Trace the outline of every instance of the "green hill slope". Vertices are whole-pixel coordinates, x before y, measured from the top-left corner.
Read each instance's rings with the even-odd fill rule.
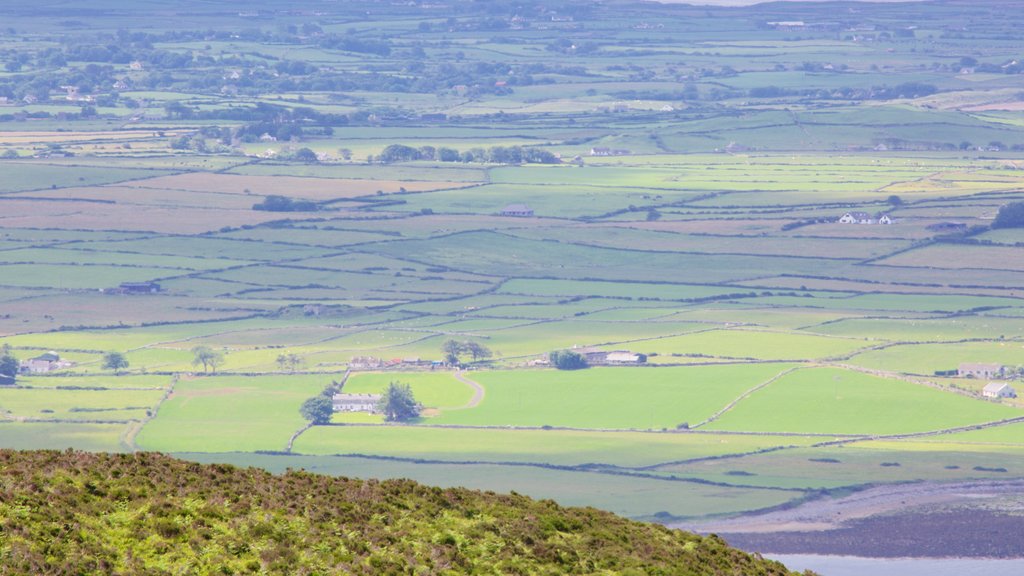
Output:
[[[783,566],[728,547],[722,540],[630,521],[590,508],[563,508],[550,501],[535,501],[522,496],[426,487],[410,481],[362,481],[294,471],[277,477],[262,470],[184,462],[154,453],[126,454],[1,450],[0,455],[0,574],[588,574],[789,575]]]

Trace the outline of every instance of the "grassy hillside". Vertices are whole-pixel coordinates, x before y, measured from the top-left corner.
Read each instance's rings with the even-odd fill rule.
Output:
[[[626,520],[591,508],[563,508],[550,501],[536,501],[523,496],[426,487],[408,480],[362,481],[292,471],[278,477],[261,470],[189,463],[153,453],[115,455],[74,452],[0,450],[0,574],[247,574],[686,574],[788,575],[782,564],[764,560],[727,547],[724,541]]]

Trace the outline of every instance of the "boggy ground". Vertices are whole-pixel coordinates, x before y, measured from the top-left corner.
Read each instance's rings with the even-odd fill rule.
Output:
[[[686,525],[688,529],[706,533],[717,533],[734,546],[763,553],[846,555],[869,557],[939,557],[1018,558],[1024,556],[1024,479],[1006,481],[984,481],[942,484],[932,483],[874,487],[839,499],[818,499],[790,509],[724,520]]]

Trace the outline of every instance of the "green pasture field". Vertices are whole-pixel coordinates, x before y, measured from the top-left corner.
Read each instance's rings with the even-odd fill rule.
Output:
[[[658,201],[648,189],[614,189],[583,185],[542,185],[499,183],[442,191],[403,195],[404,204],[400,206],[385,206],[384,209],[417,212],[427,209],[437,212],[464,214],[496,215],[511,201],[528,204],[538,216],[563,219],[590,217],[627,209],[631,206],[637,206],[641,209],[664,202],[679,202],[689,200],[698,195],[694,193],[660,192],[665,197]]]
[[[462,409],[468,404],[473,396],[473,389],[468,385],[459,381],[449,372],[444,372],[372,373],[353,373],[343,387],[343,393],[361,393],[382,394],[391,382],[409,384],[416,399],[427,408],[444,411]]]
[[[827,368],[801,369],[786,376],[741,401],[719,419],[706,425],[708,430],[851,434],[891,434],[929,431],[994,421],[1019,415],[1018,410],[894,379],[886,379],[850,371]]]
[[[878,350],[864,352],[849,359],[849,363],[867,368],[897,371],[928,376],[939,370],[955,370],[960,363],[969,362],[985,363],[990,362],[1002,363],[1008,366],[1024,365],[1024,343],[1017,341],[989,341],[984,342],[930,343],[897,345]]]
[[[1017,319],[980,316],[960,316],[952,318],[924,319],[848,319],[808,328],[807,331],[821,334],[906,342],[951,341],[970,339],[1008,338],[1012,339],[1024,337],[1024,325]],[[1003,313],[1008,309],[999,309],[994,313]],[[1021,310],[1017,308],[1008,310]]]
[[[2,269],[3,276],[0,280],[0,285],[8,286],[50,288],[61,290],[75,289],[94,290],[117,287],[120,283],[147,281],[172,275],[177,275],[180,271],[142,266],[92,265],[71,266],[60,264],[3,264]]]
[[[762,360],[808,360],[848,354],[871,344],[860,339],[826,338],[783,332],[764,332],[744,329],[727,330],[710,330],[680,336],[661,338],[636,344],[647,353],[657,353],[661,356],[676,354],[732,358],[750,358]]]
[[[952,269],[990,269],[1024,271],[1024,255],[1018,247],[946,245],[940,244],[914,250],[878,261],[878,265],[889,265],[915,267],[926,267]]]
[[[0,389],[0,409],[8,418],[59,421],[80,421],[125,422],[132,420],[142,420],[156,405],[164,394],[163,390],[67,390],[51,388],[20,388],[16,389]]]
[[[332,178],[347,178],[372,180],[445,181],[473,183],[485,181],[486,177],[483,167],[457,165],[453,166],[412,165],[408,166],[387,166],[358,164],[344,165],[309,166],[286,164],[259,163],[240,166],[229,173],[259,176],[290,176]]]
[[[80,245],[83,248],[100,251],[129,252],[151,255],[172,255],[234,260],[240,265],[248,261],[259,261],[314,257],[326,254],[326,250],[314,247],[296,246],[279,243],[198,237],[163,235],[137,240],[129,240],[121,242],[92,242]]]
[[[457,412],[446,412],[430,420],[432,424],[538,427],[547,426],[598,429],[650,429],[673,428],[684,423],[696,423],[708,417],[747,390],[791,367],[785,363],[741,366],[707,366],[676,368],[650,368],[640,371],[634,368],[600,368],[571,372],[549,370],[477,372],[466,375],[484,386],[486,394],[479,407]]]
[[[104,424],[69,422],[17,422],[0,420],[0,447],[14,449],[49,449],[62,450],[72,448],[78,450],[113,452],[125,451],[126,447],[123,442],[128,429],[125,423],[108,423]]]
[[[591,312],[619,309],[624,306],[629,306],[633,303],[614,299],[589,298],[569,303],[559,303],[552,305],[532,305],[526,304],[491,307],[481,311],[471,313],[476,316],[517,318],[524,319],[551,319],[581,317],[592,318]]]
[[[918,441],[863,442],[835,447],[801,447],[763,454],[666,466],[656,469],[662,473],[719,483],[778,488],[825,489],[881,483],[895,483],[921,481],[961,481],[983,478],[1009,478],[1022,473],[1018,452],[995,453],[955,444],[935,444],[949,450],[932,449]],[[976,466],[990,470],[977,470]]]
[[[116,375],[84,376],[63,374],[55,376],[23,376],[18,379],[18,385],[34,388],[91,389],[138,389],[167,390],[171,385],[171,377],[163,375]]]
[[[702,255],[674,253],[655,253],[560,244],[540,241],[516,240],[501,234],[482,232],[461,234],[429,240],[412,240],[374,245],[368,249],[385,255],[418,254],[417,259],[437,265],[487,274],[529,276],[553,276],[576,280],[592,278],[596,269],[601,271],[603,280],[694,282],[721,282],[744,278],[760,266],[793,273],[809,273],[813,269],[819,274],[834,273],[846,265],[838,262],[796,258],[722,255],[716,258],[714,267],[707,266],[707,258]],[[494,260],[492,254],[503,254],[502,260]]]
[[[197,258],[118,252],[107,252],[88,249],[63,249],[50,247],[0,251],[0,265],[15,263],[92,265],[109,265],[129,267],[148,267],[163,268],[168,270],[165,274],[173,274],[175,270],[183,270],[187,271],[215,269],[241,265],[249,262],[233,260],[224,260],[213,258]]]
[[[137,437],[137,443],[143,449],[169,452],[182,451],[224,452],[228,451],[283,450],[292,434],[305,425],[298,409],[304,401],[320,392],[330,382],[322,376],[295,375],[285,376],[233,376],[225,375],[181,379],[175,384],[173,393],[161,406],[156,418],[147,424]]]
[[[46,161],[20,161],[1,160],[0,164],[7,175],[0,184],[0,194],[23,191],[91,185],[107,184],[147,177],[169,174],[171,172],[131,168],[88,166],[79,166],[68,163],[57,164]],[[0,136],[0,142],[4,137]]]
[[[643,349],[647,343],[658,339],[706,329],[703,325],[686,322],[663,322],[655,325],[632,323],[591,321],[584,319],[568,319],[555,323],[537,323],[505,329],[479,331],[482,341],[499,356],[547,355],[550,351],[580,346],[608,346]]]
[[[671,316],[662,317],[658,320],[688,320],[718,324],[732,324],[763,327],[781,330],[793,330],[846,318],[860,313],[824,309],[797,307],[758,307],[755,300],[750,304],[746,304],[744,299],[736,303],[726,303],[718,302],[682,310]]]
[[[303,469],[313,472],[361,478],[408,478],[434,486],[461,486],[475,489],[505,492],[513,491],[537,498],[549,498],[565,505],[594,506],[630,517],[647,519],[662,511],[677,517],[703,516],[709,514],[726,514],[775,506],[798,498],[802,493],[775,489],[721,487],[689,482],[595,473],[497,465],[419,464],[374,459],[318,456],[279,456],[233,453],[177,453],[179,457],[202,462],[230,463],[242,466],[256,466],[280,473],[288,468]]]
[[[511,279],[500,286],[498,293],[520,294],[535,296],[571,296],[616,297],[642,299],[683,300],[716,296],[731,293],[732,288],[726,287],[661,283],[611,282],[592,280],[583,281],[536,279]]]
[[[1010,229],[998,229],[985,232],[976,236],[977,239],[983,241],[990,241],[997,244],[1015,245],[1024,243],[1024,230],[1008,228]]]
[[[378,426],[317,426],[302,434],[293,449],[298,454],[316,455],[359,454],[428,461],[545,463],[564,466],[599,464],[624,467],[652,466],[666,462],[748,453],[778,446],[805,446],[821,439],[811,437],[668,433],[610,432],[559,430],[525,430],[469,429]]]
[[[783,237],[767,238],[759,236],[733,237],[687,235],[603,226],[599,227],[539,228],[513,231],[513,235],[536,239],[552,239],[563,242],[641,250],[688,252],[714,254],[753,254],[762,255],[816,257],[830,259],[862,259],[883,256],[910,246],[910,242],[891,240],[864,240],[840,239],[834,240],[789,238]]]

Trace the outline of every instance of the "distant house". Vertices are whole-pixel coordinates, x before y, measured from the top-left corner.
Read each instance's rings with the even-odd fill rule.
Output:
[[[160,291],[161,287],[158,283],[152,282],[127,282],[121,284],[115,291],[121,294],[145,294],[156,293]]]
[[[874,219],[866,212],[860,211],[854,211],[852,212],[848,212],[839,218],[838,222],[844,224],[871,224],[875,223]]]
[[[644,363],[647,359],[646,355],[625,351],[613,351],[606,354],[605,363],[613,365],[632,365]]]
[[[588,364],[595,365],[604,364],[607,359],[608,352],[589,346],[582,347],[578,346],[574,346],[571,350],[576,353],[584,357]]]
[[[631,150],[625,149],[616,149],[605,147],[593,147],[590,151],[590,156],[619,156],[631,154]]]
[[[56,352],[51,351],[30,359],[20,362],[19,371],[25,374],[38,374],[45,373],[69,367],[74,365],[70,362],[62,360]]]
[[[882,215],[878,220],[878,224],[887,225],[889,225],[893,223],[892,219],[889,215],[885,214],[887,215]]]
[[[993,363],[961,363],[958,368],[957,375],[961,377],[983,379],[989,379],[1003,377],[1005,372],[1004,366]]]
[[[332,403],[333,411],[338,412],[359,412],[376,413],[378,404],[382,396],[379,394],[355,394],[339,393],[332,396]]]
[[[510,204],[501,210],[500,214],[501,216],[520,217],[530,217],[534,216],[534,211],[528,205],[522,204]]]
[[[1009,384],[1002,382],[991,382],[983,388],[982,395],[987,398],[1001,399],[1002,398],[1016,398],[1016,392]]]

